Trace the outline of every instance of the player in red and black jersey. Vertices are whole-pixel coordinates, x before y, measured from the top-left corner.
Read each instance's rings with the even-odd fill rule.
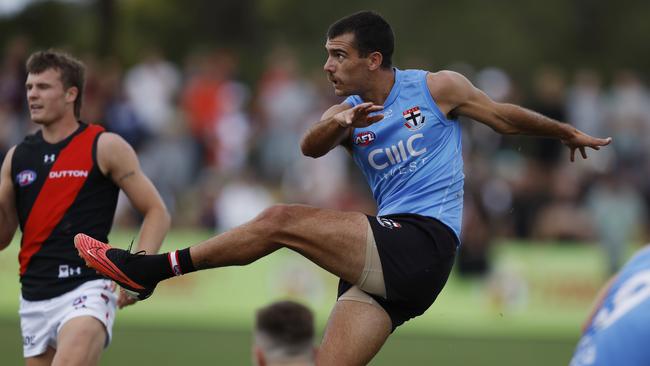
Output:
[[[28,59],[26,89],[31,119],[42,128],[9,151],[2,165],[0,183],[0,249],[8,247],[19,224],[22,234],[19,258],[22,289],[20,311],[26,365],[96,365],[103,349],[110,340],[115,308],[133,304],[135,300],[122,291],[118,298],[114,293],[114,284],[87,267],[77,254],[73,242],[74,235],[80,231],[90,232],[106,241],[113,221],[119,189],[123,190],[133,205],[144,217],[137,248],[153,254],[158,251],[170,224],[170,217],[155,187],[141,171],[135,152],[122,138],[95,125],[89,125],[79,121],[84,83],[84,65],[68,55],[50,50],[35,53]]]

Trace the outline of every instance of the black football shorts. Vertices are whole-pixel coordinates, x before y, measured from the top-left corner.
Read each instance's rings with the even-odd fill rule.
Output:
[[[458,244],[458,240],[454,232],[447,226],[436,219],[415,214],[395,214],[383,216],[368,216],[381,262],[386,290],[386,299],[376,295],[368,294],[382,306],[391,318],[393,330],[408,320],[422,314],[431,306],[446,283],[453,265]],[[353,285],[341,279],[338,288],[338,298]]]

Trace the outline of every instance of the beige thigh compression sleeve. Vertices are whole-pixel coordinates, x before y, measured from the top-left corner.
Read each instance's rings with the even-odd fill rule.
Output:
[[[381,309],[383,309],[379,303],[372,297],[365,292],[361,291],[356,285],[349,289],[343,294],[339,297],[338,301],[354,301],[366,303],[373,305]]]
[[[373,304],[379,306],[373,298],[365,293],[366,292],[386,298],[386,291],[381,263],[375,239],[370,225],[368,225],[367,241],[366,246],[365,264],[361,275],[357,283],[350,289],[340,296],[339,300],[348,300],[359,301]]]
[[[386,298],[386,291],[382,267],[375,239],[372,230],[370,223],[368,226],[365,263],[362,273],[356,285],[363,291]]]

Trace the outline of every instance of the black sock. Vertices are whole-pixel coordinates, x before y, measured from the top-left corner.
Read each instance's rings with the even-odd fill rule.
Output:
[[[151,255],[140,255],[133,257],[128,261],[127,265],[120,268],[123,272],[137,283],[146,287],[153,287],[160,281],[176,276],[196,271],[191,259],[188,246],[188,248],[163,254]],[[117,256],[124,255],[125,251],[117,250],[108,250],[107,255],[111,260],[113,256]]]
[[[191,273],[192,272],[196,271],[196,269],[192,261],[190,254],[190,249],[189,247],[178,251],[178,258],[182,273],[183,274]]]
[[[171,277],[183,275],[192,272],[196,271],[191,259],[190,252],[190,247],[184,249],[172,251],[161,255],[165,257],[167,266],[167,271],[157,272],[159,276],[155,276],[156,272],[153,273],[155,283]],[[156,261],[160,261],[160,259],[156,259]]]

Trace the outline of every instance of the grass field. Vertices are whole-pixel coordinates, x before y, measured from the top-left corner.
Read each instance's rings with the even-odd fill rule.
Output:
[[[604,280],[600,255],[596,248],[589,246],[527,245],[510,243],[497,246],[493,252],[494,269],[492,275],[484,279],[463,279],[455,272],[435,304],[421,317],[400,327],[375,359],[371,365],[393,365],[399,363],[411,365],[566,365],[579,335],[579,326],[586,315],[595,292]],[[336,279],[291,251],[280,251],[247,267],[234,267],[201,272],[162,283],[151,299],[119,312],[114,331],[114,341],[103,357],[101,365],[245,365],[250,363],[250,330],[254,310],[276,299],[289,298],[300,300],[314,309],[319,329],[323,329],[336,292]],[[0,255],[0,352],[3,356],[3,365],[22,365],[21,342],[17,312],[19,291],[17,261],[18,244],[14,244]],[[173,231],[166,242],[166,249],[183,247],[209,237],[208,233]],[[116,246],[125,246],[133,236],[132,232],[116,231],[111,240]]]
[[[575,343],[573,339],[546,340],[492,337],[459,337],[440,334],[413,335],[407,334],[396,334],[390,339],[371,365],[448,365],[452,366],[481,365],[517,366],[522,365],[567,365]],[[214,329],[168,327],[161,325],[139,326],[120,323],[115,327],[114,341],[102,358],[101,365],[130,365],[139,366],[162,365],[250,365],[250,333],[243,329],[212,328]],[[3,356],[3,365],[22,365],[18,320],[0,321],[0,352]]]

